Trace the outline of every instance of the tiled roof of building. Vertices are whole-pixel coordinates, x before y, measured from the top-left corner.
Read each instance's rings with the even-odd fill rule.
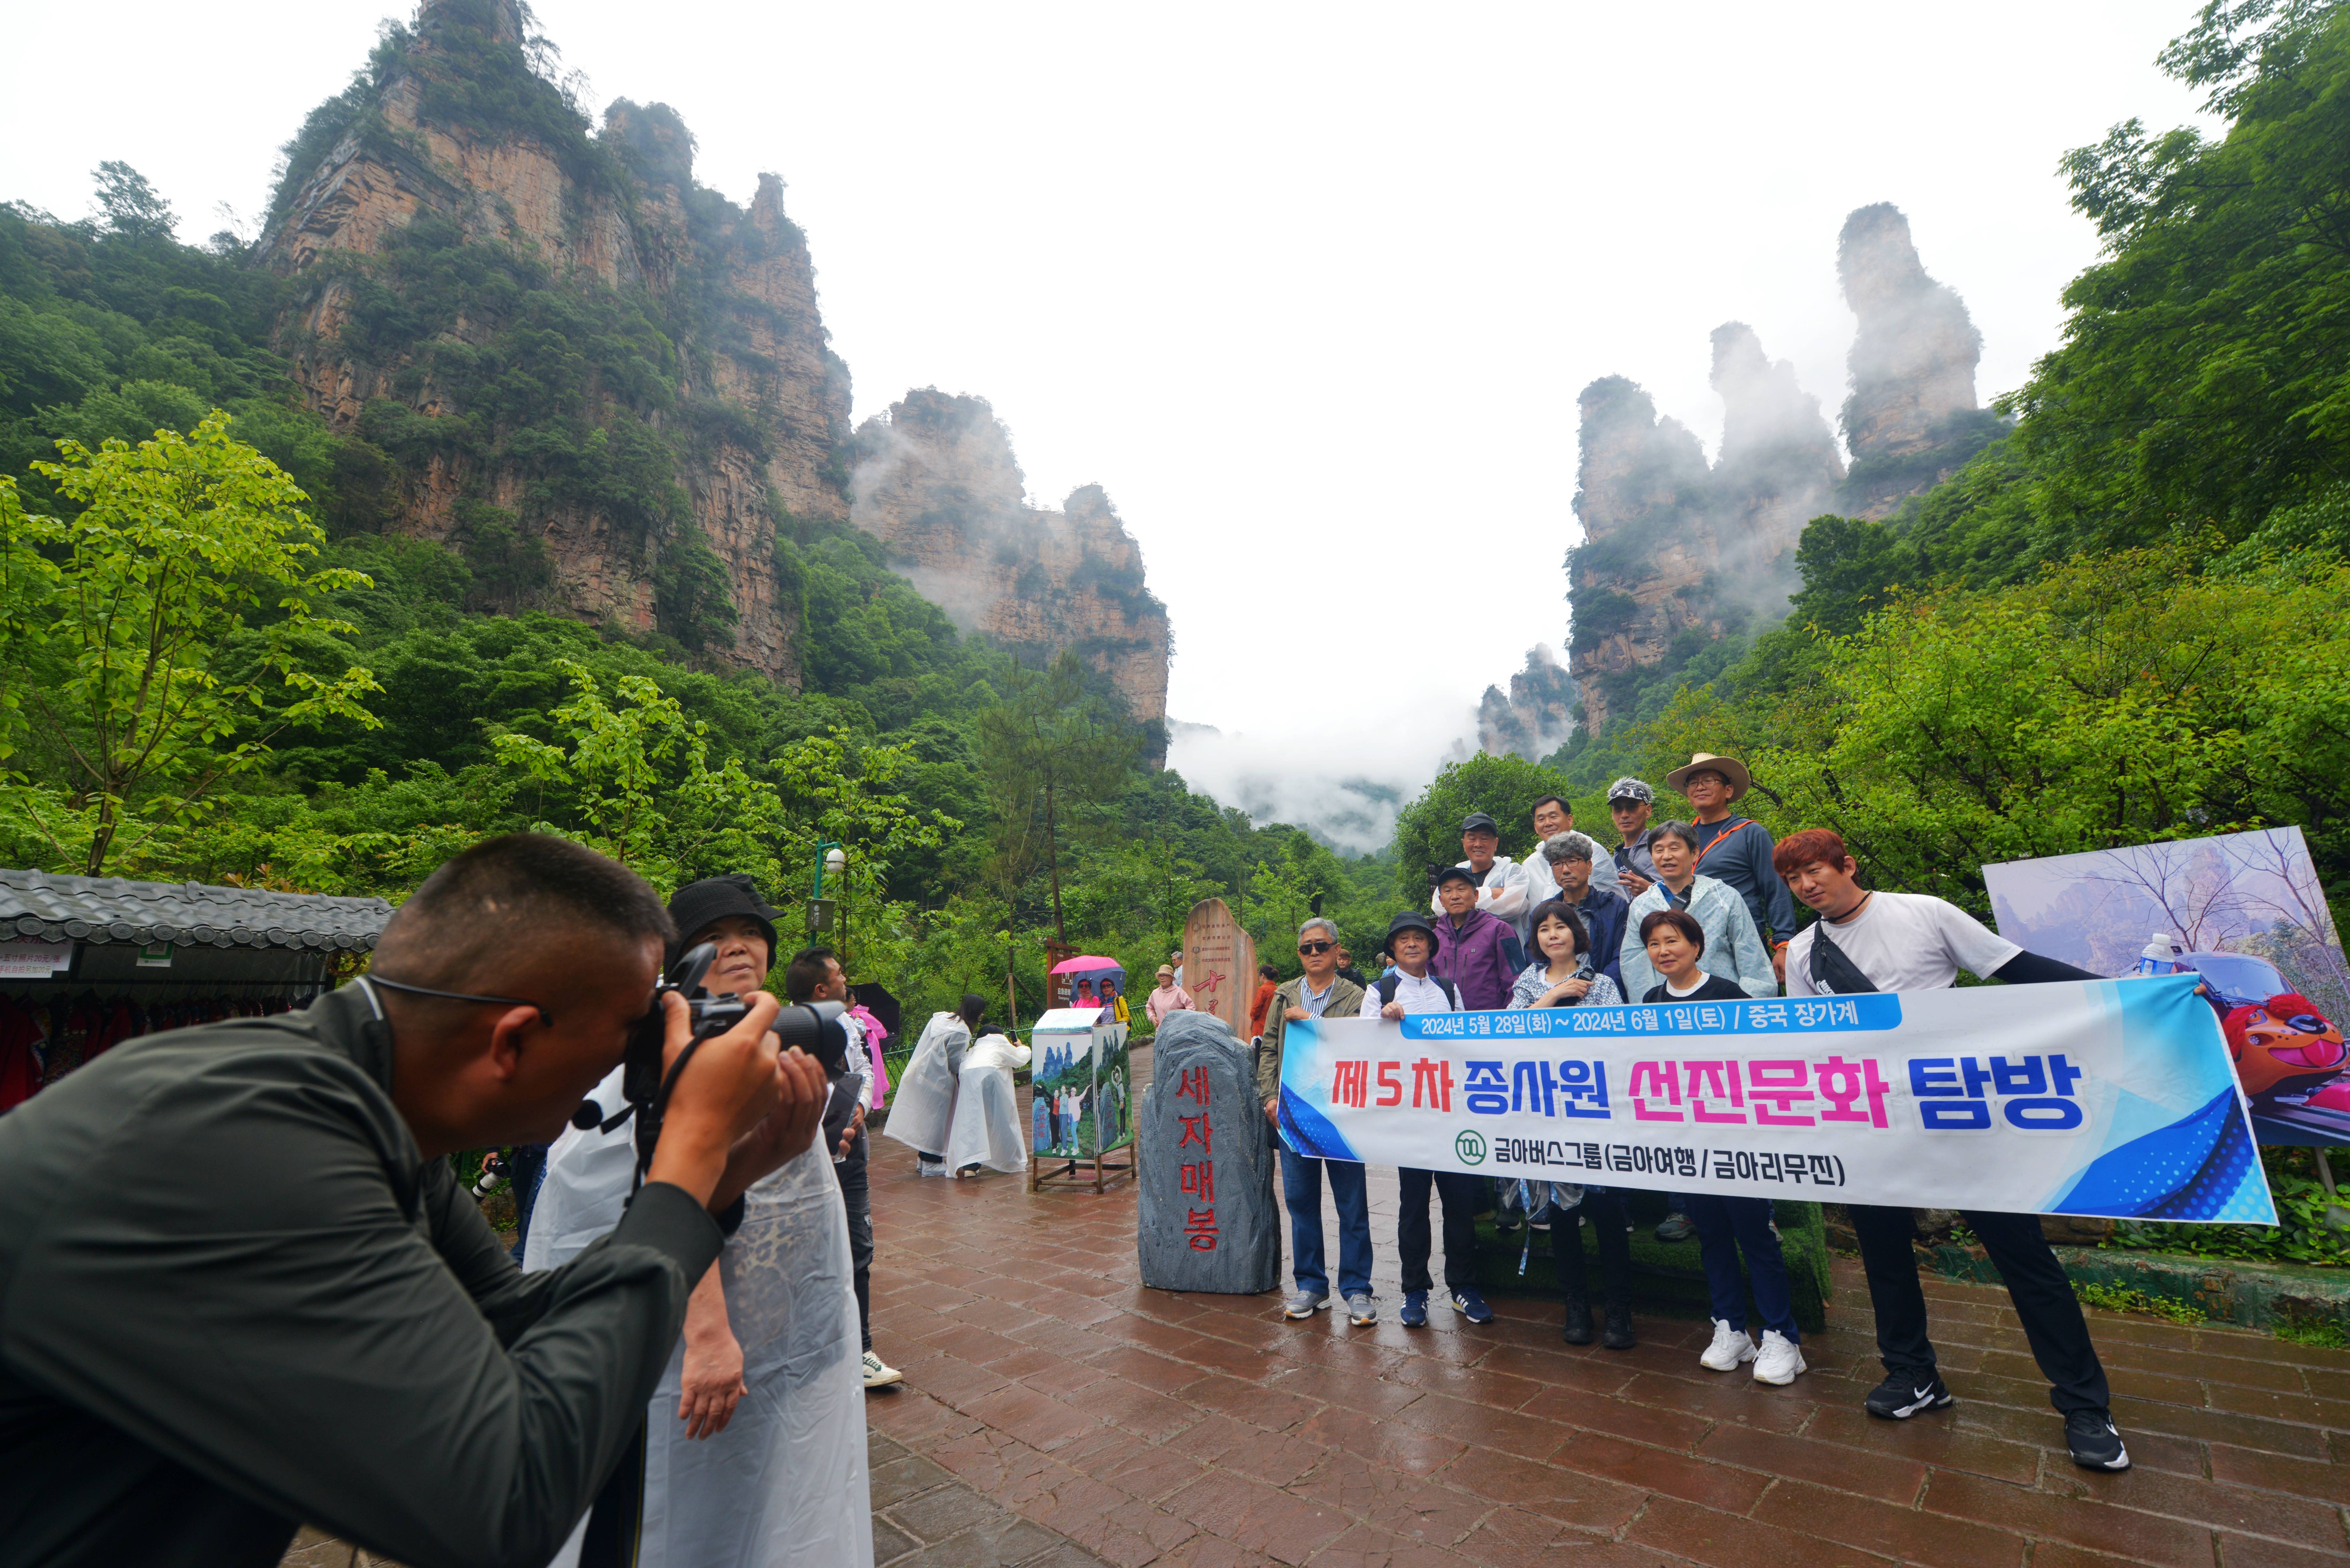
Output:
[[[187,883],[158,883],[0,869],[0,940],[13,937],[91,941],[364,951],[372,949],[393,908],[382,898],[311,895]]]

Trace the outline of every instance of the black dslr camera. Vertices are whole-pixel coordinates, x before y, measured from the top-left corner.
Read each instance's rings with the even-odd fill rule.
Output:
[[[650,1008],[630,1033],[624,1058],[621,1088],[623,1106],[608,1117],[596,1101],[585,1101],[572,1117],[575,1127],[609,1131],[634,1116],[638,1181],[640,1185],[652,1160],[670,1091],[701,1042],[730,1032],[749,1014],[748,1003],[734,995],[711,996],[702,982],[716,955],[715,944],[704,943],[686,951],[656,985]],[[840,1021],[845,1009],[837,1002],[785,1005],[771,1025],[783,1049],[796,1047],[817,1061],[836,1081],[846,1070],[847,1033]],[[681,992],[689,1009],[691,1035],[674,1064],[663,1068],[667,1016],[660,999],[670,992]]]

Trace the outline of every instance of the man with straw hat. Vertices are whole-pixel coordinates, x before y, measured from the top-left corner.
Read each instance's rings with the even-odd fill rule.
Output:
[[[1701,753],[1667,775],[1667,785],[1689,798],[1698,836],[1697,869],[1739,894],[1773,952],[1773,963],[1783,981],[1784,950],[1797,929],[1794,901],[1772,864],[1776,844],[1768,831],[1750,817],[1732,812],[1731,805],[1752,787],[1747,766],[1734,758]]]

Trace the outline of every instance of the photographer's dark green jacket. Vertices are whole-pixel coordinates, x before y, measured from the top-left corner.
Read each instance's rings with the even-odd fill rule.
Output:
[[[719,1226],[682,1189],[649,1184],[616,1231],[561,1270],[524,1276],[442,1158],[425,1162],[389,1096],[391,1042],[364,986],[347,986],[299,1013],[176,1031],[123,1044],[0,1118],[0,1559],[10,1564],[273,1566],[303,1520],[419,1568],[476,1563],[540,1568],[562,1543],[632,1436],[681,1331],[689,1286],[719,1254]]]

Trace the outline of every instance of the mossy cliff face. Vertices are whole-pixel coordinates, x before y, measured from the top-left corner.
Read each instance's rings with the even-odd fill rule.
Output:
[[[1038,660],[1072,648],[1110,680],[1162,752],[1171,634],[1165,608],[1146,587],[1141,552],[1099,485],[1079,487],[1055,511],[1030,506],[1008,434],[984,400],[922,389],[911,392],[857,431],[852,521],[888,545],[891,566],[962,627]]]
[[[781,180],[766,174],[747,213],[691,181],[692,137],[665,107],[615,103],[599,134],[539,71],[511,0],[426,0],[412,29],[393,29],[351,89],[317,112],[294,143],[260,255],[298,286],[279,334],[307,400],[339,430],[372,441],[397,462],[400,494],[394,527],[461,547],[504,608],[535,602],[633,633],[663,633],[709,662],[754,668],[796,687],[795,608],[779,590],[773,542],[779,524],[845,520],[849,378],[826,344],[806,239],[784,214]]]

